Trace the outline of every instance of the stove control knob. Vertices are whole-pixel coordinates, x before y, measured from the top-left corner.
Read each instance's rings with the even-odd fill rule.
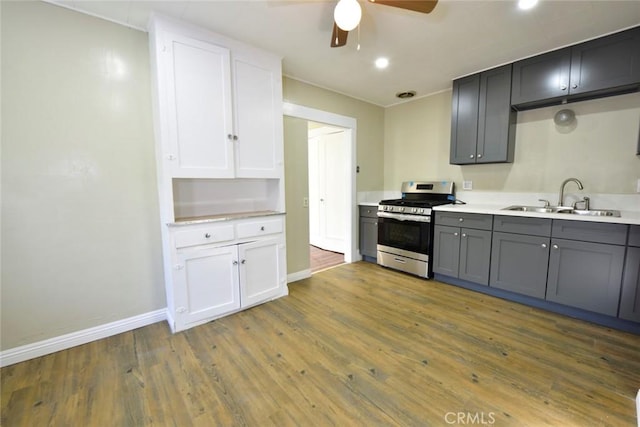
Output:
[[[404,212],[405,208],[404,207],[400,207],[399,210],[400,212]]]
[[[419,212],[420,214],[424,214],[424,209],[420,209]]]

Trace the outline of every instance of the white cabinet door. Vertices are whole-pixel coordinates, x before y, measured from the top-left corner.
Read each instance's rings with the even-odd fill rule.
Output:
[[[240,266],[239,272],[240,276],[240,283],[241,303],[243,307],[266,301],[277,296],[281,295],[283,287],[286,283],[285,258],[285,247],[283,239],[277,238],[238,245],[238,250]]]
[[[164,45],[168,50],[165,55],[167,112],[169,147],[168,159],[171,160],[171,174],[175,177],[200,178],[225,178],[234,176],[233,145],[233,129],[230,66],[230,51],[222,47],[180,35],[167,33]]]
[[[262,63],[244,55],[233,55],[235,134],[237,138],[236,145],[236,176],[247,178],[277,178],[281,177],[283,134],[282,93],[280,68],[276,64]]]
[[[178,254],[178,264],[176,269],[175,288],[175,313],[176,331],[182,330],[194,325],[215,317],[240,308],[240,304],[237,249],[236,245],[215,248],[201,249]]]

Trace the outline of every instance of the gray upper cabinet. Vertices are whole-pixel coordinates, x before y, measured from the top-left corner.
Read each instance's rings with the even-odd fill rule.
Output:
[[[511,99],[511,104],[516,106],[527,105],[537,102],[562,97],[568,94],[571,55],[570,48],[566,48],[523,60],[513,64],[513,69]]]
[[[640,322],[640,226],[635,225],[630,227],[629,239],[627,251],[620,304],[619,317],[626,320]]]
[[[452,106],[452,121],[450,155],[450,164],[466,164],[512,162],[514,155],[516,112],[511,109],[511,64],[453,81]]]
[[[577,100],[626,92],[639,89],[640,83],[640,26],[632,29],[519,61],[513,64],[512,91],[511,105],[521,109],[557,104],[566,99]]]
[[[591,92],[615,90],[630,85],[638,85],[640,81],[640,26],[633,29],[573,46],[571,52],[570,94],[574,95]]]

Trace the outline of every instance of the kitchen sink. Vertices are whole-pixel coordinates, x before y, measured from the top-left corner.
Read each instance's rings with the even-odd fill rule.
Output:
[[[621,215],[619,211],[615,210],[575,210],[575,209],[569,213],[577,215],[596,216],[620,217]]]
[[[552,206],[544,207],[535,206],[513,205],[501,210],[505,210],[523,212],[546,213],[552,213],[569,214],[587,216],[596,216],[617,217],[621,217],[620,211],[614,210],[580,210],[562,206],[556,207]]]
[[[568,213],[573,210],[568,207],[547,207],[531,206],[513,205],[515,206],[510,206],[501,210],[506,210],[524,212],[551,213]]]

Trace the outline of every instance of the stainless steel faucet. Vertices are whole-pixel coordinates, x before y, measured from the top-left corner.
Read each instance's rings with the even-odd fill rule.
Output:
[[[579,190],[581,190],[584,188],[581,182],[576,178],[569,178],[565,180],[561,183],[559,194],[558,206],[564,206],[564,189],[567,183],[571,182],[575,182],[577,185]]]

